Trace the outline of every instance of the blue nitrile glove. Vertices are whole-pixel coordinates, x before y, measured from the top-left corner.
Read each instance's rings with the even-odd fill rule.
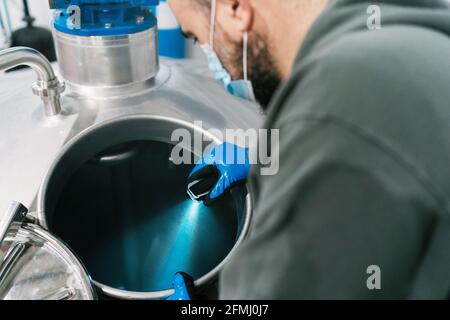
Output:
[[[228,143],[224,143],[214,147],[204,154],[190,174],[188,180],[188,184],[198,181],[210,179],[213,183],[203,183],[203,190],[197,188],[196,193],[202,194],[211,190],[206,196],[198,200],[204,200],[205,204],[208,205],[223,196],[228,190],[234,186],[245,182],[248,176],[250,169],[250,162],[247,148],[243,148],[233,144]]]
[[[166,300],[192,300],[194,287],[194,283],[193,278],[186,274],[186,273],[185,273],[180,272],[176,273],[173,279],[173,287],[175,291],[175,293],[168,297]]]

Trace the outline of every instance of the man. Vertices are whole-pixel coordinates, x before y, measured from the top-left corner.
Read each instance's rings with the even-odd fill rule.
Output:
[[[252,169],[249,181],[255,209],[251,235],[225,268],[220,278],[220,297],[224,299],[297,299],[448,298],[450,284],[450,253],[445,247],[450,242],[448,217],[450,213],[450,4],[445,0],[383,0],[374,7],[370,1],[354,0],[168,0],[186,35],[204,46],[217,77],[231,93],[244,98],[258,100],[267,112],[266,127],[280,129],[280,142],[271,149],[280,154],[280,170],[276,176],[261,176],[257,165]]]

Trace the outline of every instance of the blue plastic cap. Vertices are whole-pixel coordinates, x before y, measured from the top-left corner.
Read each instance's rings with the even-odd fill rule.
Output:
[[[159,0],[50,0],[50,7],[57,10],[54,19],[54,25],[57,30],[64,33],[82,36],[102,36],[125,35],[136,33],[147,30],[156,26],[157,22],[149,7],[159,5]]]
[[[134,7],[145,6],[155,6],[159,5],[160,0],[49,0],[50,9],[67,9],[69,6],[74,5],[82,6],[85,5],[91,5],[89,6],[95,5],[100,7],[104,7],[111,4],[114,5],[122,5]]]

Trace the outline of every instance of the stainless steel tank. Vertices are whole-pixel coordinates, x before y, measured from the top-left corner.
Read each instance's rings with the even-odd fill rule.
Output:
[[[74,256],[80,257],[79,264],[86,266],[87,274],[80,273],[80,280],[90,275],[100,295],[126,299],[163,298],[171,294],[169,279],[173,272],[186,271],[193,274],[199,287],[204,288],[216,278],[221,269],[245,238],[251,221],[251,201],[245,187],[237,188],[216,207],[206,208],[189,200],[185,192],[185,182],[191,166],[174,166],[170,160],[171,134],[174,129],[184,128],[193,134],[201,133],[219,144],[226,129],[258,129],[262,124],[263,116],[258,106],[231,96],[210,76],[205,65],[187,61],[159,60],[156,51],[156,35],[153,29],[133,36],[117,37],[91,37],[82,39],[77,36],[54,32],[60,65],[55,72],[67,82],[67,90],[62,96],[58,114],[49,117],[40,101],[28,90],[34,76],[28,69],[0,76],[0,99],[3,114],[0,118],[0,154],[0,216],[12,199],[18,200],[31,209],[28,216],[36,218],[32,227],[22,224],[24,230],[44,230],[47,240],[65,242],[69,247],[63,246],[67,262]],[[84,286],[86,293],[73,298],[96,298],[88,286]],[[199,157],[198,151],[185,144],[185,149]],[[11,245],[6,245],[3,252],[8,255]],[[57,292],[47,297],[60,297]]]

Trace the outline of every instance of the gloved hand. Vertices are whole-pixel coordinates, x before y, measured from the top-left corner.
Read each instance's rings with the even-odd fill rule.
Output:
[[[168,297],[166,300],[193,300],[194,284],[194,279],[185,273],[179,272],[177,273],[176,273],[173,279],[173,287],[175,291],[175,293]]]
[[[197,188],[196,194],[203,194],[211,190],[206,196],[198,200],[204,200],[205,204],[209,205],[216,200],[225,194],[225,192],[234,186],[245,182],[248,176],[250,169],[250,163],[247,148],[243,148],[233,144],[225,143],[212,148],[206,153],[203,156],[191,172],[188,179],[188,184],[198,181],[209,179],[213,181],[212,185],[207,183],[203,183],[203,190]],[[227,151],[229,155],[227,158]]]

